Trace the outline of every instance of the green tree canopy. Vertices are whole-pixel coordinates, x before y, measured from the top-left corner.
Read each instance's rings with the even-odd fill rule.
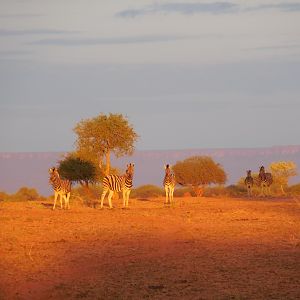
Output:
[[[227,178],[226,174],[222,167],[217,163],[215,163],[211,157],[205,156],[194,156],[186,159],[182,161],[177,162],[173,167],[175,174],[177,183],[184,185],[191,185],[194,187],[204,186],[212,184],[224,184]]]
[[[82,120],[75,126],[74,131],[77,135],[76,148],[77,155],[81,158],[90,161],[99,166],[102,172],[106,175],[110,173],[110,157],[112,152],[118,157],[132,154],[134,150],[134,143],[137,141],[138,137],[132,126],[122,114],[114,114],[110,113],[109,115],[101,114],[94,118]],[[106,167],[103,171],[103,160],[104,156]]]
[[[62,177],[67,179],[73,182],[77,182],[84,186],[88,187],[88,184],[96,181],[96,169],[93,163],[89,161],[84,160],[71,154],[71,155],[67,156],[64,160],[60,161],[59,168],[59,173]]]

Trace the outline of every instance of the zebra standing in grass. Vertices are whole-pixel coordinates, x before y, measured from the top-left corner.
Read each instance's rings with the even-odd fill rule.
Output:
[[[258,180],[258,185],[261,186],[261,195],[264,196],[266,195],[266,190],[267,188],[269,195],[270,193],[270,187],[273,182],[273,178],[271,173],[266,173],[265,170],[264,166],[261,166],[259,171]]]
[[[166,165],[165,166],[165,176],[163,181],[163,185],[165,190],[166,196],[165,204],[169,204],[173,203],[173,195],[176,183],[175,179],[175,175],[171,172],[171,169],[169,164],[168,164]]]
[[[71,192],[71,182],[68,180],[64,180],[60,179],[60,176],[57,169],[54,167],[49,169],[49,173],[50,177],[49,182],[52,186],[54,191],[54,201],[53,210],[55,209],[57,197],[60,196],[60,199],[61,209],[63,208],[62,199],[63,197],[65,201],[65,209],[70,209],[69,200]]]
[[[126,173],[125,174],[121,176],[117,175],[109,175],[104,177],[103,182],[103,191],[101,197],[101,203],[100,208],[103,208],[103,202],[106,194],[109,190],[108,198],[109,206],[109,208],[112,208],[112,204],[111,199],[113,195],[114,192],[121,192],[122,190],[123,196],[123,208],[128,208],[128,203],[129,197],[133,183],[134,167],[134,163],[131,163],[127,165]]]
[[[254,184],[254,180],[251,174],[251,170],[247,170],[247,176],[244,181],[245,184],[247,189],[248,195],[248,197],[251,197],[252,195],[252,189]]]

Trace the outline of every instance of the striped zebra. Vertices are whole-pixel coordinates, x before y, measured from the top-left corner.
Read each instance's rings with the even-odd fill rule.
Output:
[[[163,181],[163,185],[165,190],[166,196],[165,204],[169,204],[173,203],[173,195],[176,183],[174,173],[172,173],[169,163],[166,165],[165,166],[165,176]]]
[[[54,191],[54,201],[53,210],[55,209],[57,197],[60,196],[60,201],[61,209],[63,208],[62,199],[64,199],[65,203],[65,209],[70,209],[69,200],[71,192],[71,182],[68,180],[63,180],[61,179],[59,174],[57,168],[54,167],[49,169],[49,176],[50,174],[49,182],[52,186]]]
[[[259,171],[258,180],[258,185],[261,186],[261,195],[263,196],[267,195],[266,190],[270,195],[270,187],[273,182],[273,178],[271,173],[266,173],[265,170],[264,166],[261,166]]]
[[[103,202],[106,194],[109,190],[108,198],[109,206],[109,208],[113,208],[111,200],[114,192],[121,192],[122,190],[123,196],[123,208],[127,208],[128,207],[128,203],[129,197],[133,183],[134,167],[134,163],[131,163],[127,165],[126,173],[125,174],[121,176],[117,175],[109,175],[103,178],[103,191],[101,197],[101,203],[100,208],[103,208]]]
[[[244,181],[245,184],[247,189],[248,195],[248,197],[251,197],[252,195],[252,189],[254,184],[254,180],[251,174],[251,170],[247,170],[247,176]]]

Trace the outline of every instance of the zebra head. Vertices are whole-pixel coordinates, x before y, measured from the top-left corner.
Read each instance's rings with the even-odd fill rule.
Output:
[[[170,175],[171,173],[171,166],[168,164],[167,163],[164,167],[165,169],[166,175]]]
[[[263,181],[267,180],[266,179],[266,175],[264,166],[261,166],[259,172],[259,179]]]
[[[58,169],[55,167],[53,167],[48,170],[48,171],[50,175],[51,178],[55,177],[59,177]]]
[[[247,177],[251,177],[251,170],[247,170]]]
[[[129,163],[127,166],[126,172],[126,176],[128,179],[132,179],[134,174],[134,163]]]

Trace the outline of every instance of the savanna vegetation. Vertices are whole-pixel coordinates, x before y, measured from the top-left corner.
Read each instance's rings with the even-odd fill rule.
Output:
[[[110,163],[111,152],[118,156],[132,154],[138,136],[126,118],[121,115],[106,114],[94,118],[81,121],[74,129],[77,136],[76,149],[57,163],[61,178],[72,180],[71,211],[52,211],[53,196],[42,198],[34,188],[21,187],[15,194],[0,193],[1,228],[0,235],[0,299],[243,299],[300,299],[299,258],[300,237],[299,206],[300,184],[289,186],[289,179],[296,175],[296,165],[292,162],[273,162],[268,168],[272,173],[274,181],[271,187],[271,197],[278,196],[278,201],[258,201],[260,187],[254,185],[254,196],[249,202],[243,176],[235,185],[226,186],[227,175],[223,167],[210,157],[204,156],[191,157],[177,163],[172,167],[177,181],[174,195],[176,199],[174,205],[167,207],[163,205],[165,192],[162,186],[146,185],[133,188],[131,194],[132,210],[96,210],[102,190],[101,180],[106,174],[119,173]],[[121,207],[120,201],[115,201],[116,207]],[[258,174],[253,174],[256,183]],[[120,196],[114,193],[116,199]]]

